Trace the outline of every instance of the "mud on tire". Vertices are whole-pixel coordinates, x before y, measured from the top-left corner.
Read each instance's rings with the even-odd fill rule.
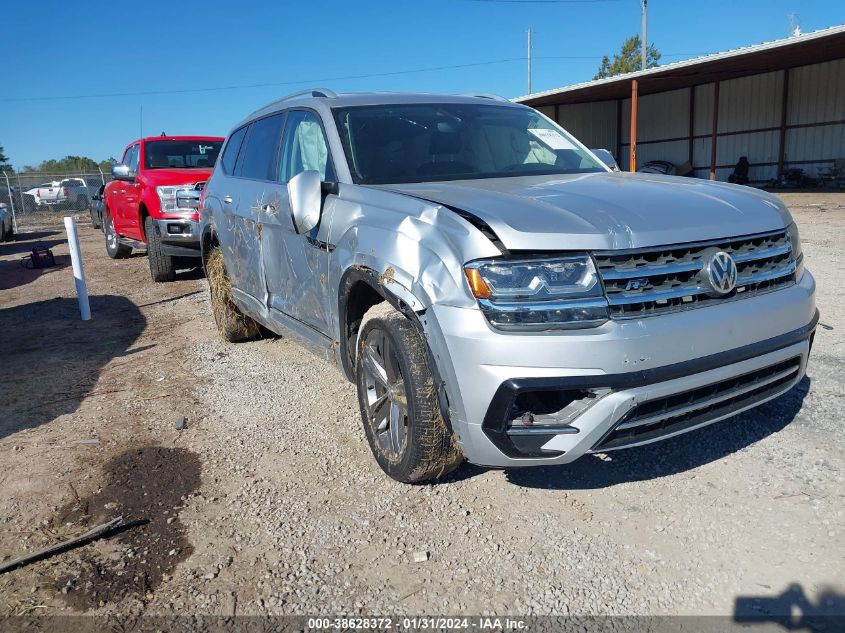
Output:
[[[404,483],[416,483],[440,477],[455,469],[464,460],[454,437],[442,415],[424,338],[409,320],[386,302],[374,307],[365,315],[358,338],[355,377],[362,420],[366,436],[378,464],[391,478]]]
[[[206,264],[206,275],[208,279],[211,297],[211,305],[214,319],[221,337],[230,342],[234,342],[256,338],[260,333],[260,327],[254,320],[242,313],[233,300],[231,290],[231,284],[226,270],[224,256],[219,247],[213,247]]]

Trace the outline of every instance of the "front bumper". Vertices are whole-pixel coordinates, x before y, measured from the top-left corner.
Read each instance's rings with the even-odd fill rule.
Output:
[[[193,219],[176,217],[172,218],[154,219],[153,224],[157,235],[161,238],[162,250],[168,255],[180,257],[201,257],[200,244],[200,233],[199,222]]]
[[[808,271],[797,285],[745,299],[655,317],[610,322],[591,330],[529,334],[504,334],[491,329],[479,310],[436,305],[422,319],[439,373],[444,382],[452,425],[467,460],[479,464],[500,467],[568,463],[587,453],[644,444],[698,428],[757,405],[790,390],[804,376],[812,337],[818,317],[814,302],[815,282]],[[594,391],[590,405],[547,432],[548,428],[521,429],[523,438],[508,434],[518,394],[535,391],[574,393],[578,398]]]

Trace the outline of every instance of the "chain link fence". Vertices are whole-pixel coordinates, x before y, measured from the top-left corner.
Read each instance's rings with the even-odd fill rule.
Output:
[[[90,213],[97,203],[97,197],[102,194],[102,187],[112,179],[111,174],[98,171],[53,173],[32,171],[20,172],[3,172],[0,176],[0,203],[4,204],[14,216],[15,233],[28,226],[61,223],[63,216],[72,213]]]

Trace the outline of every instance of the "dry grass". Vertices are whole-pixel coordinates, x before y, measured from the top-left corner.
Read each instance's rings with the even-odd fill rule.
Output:
[[[231,341],[257,337],[259,333],[258,325],[250,318],[246,316],[238,309],[233,300],[231,290],[231,283],[226,270],[224,257],[222,251],[218,248],[213,248],[205,268],[211,291],[211,305],[218,331],[223,338]]]

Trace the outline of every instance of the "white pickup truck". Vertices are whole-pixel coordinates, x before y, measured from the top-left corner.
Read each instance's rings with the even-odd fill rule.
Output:
[[[54,206],[58,208],[73,208],[77,210],[89,209],[91,201],[87,182],[80,178],[69,178],[63,180],[44,183],[26,191],[25,193],[33,196],[37,207]]]

